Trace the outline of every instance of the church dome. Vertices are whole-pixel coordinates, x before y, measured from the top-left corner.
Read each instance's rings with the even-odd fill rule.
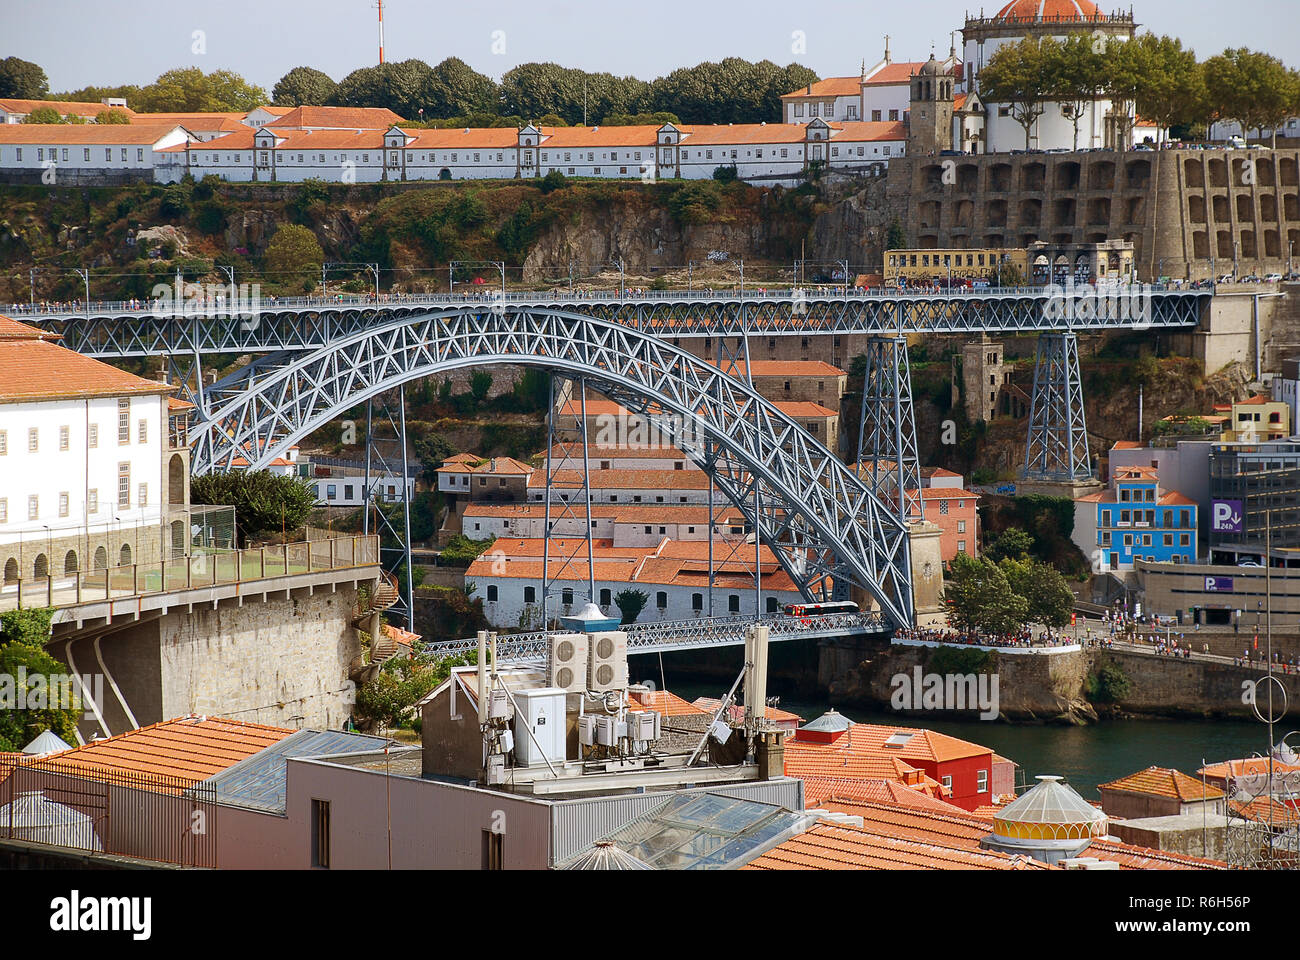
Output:
[[[946,67],[935,59],[934,54],[931,54],[929,60],[919,69],[918,74],[922,76],[927,76],[946,75],[951,73],[951,66]]]
[[[993,18],[997,20],[1018,21],[1087,21],[1105,18],[1100,9],[1092,0],[1012,0]]]

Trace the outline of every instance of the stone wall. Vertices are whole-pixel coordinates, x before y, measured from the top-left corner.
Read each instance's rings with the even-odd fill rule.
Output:
[[[1106,151],[1016,155],[1000,154],[943,158],[914,156],[891,160],[888,181],[889,196],[908,211],[903,220],[909,246],[925,248],[1027,246],[1030,242],[1079,243],[1121,240],[1133,242],[1139,277],[1145,280],[1166,276],[1196,279],[1231,272],[1235,260],[1240,275],[1285,271],[1289,242],[1300,246],[1300,186],[1296,183],[1300,150],[1270,151]]]

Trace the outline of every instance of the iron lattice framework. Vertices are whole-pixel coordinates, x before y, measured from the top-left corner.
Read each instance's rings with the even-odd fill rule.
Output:
[[[882,501],[894,506],[899,522],[906,524],[913,515],[924,517],[920,488],[920,472],[907,343],[906,337],[872,336],[866,342],[864,379],[858,438],[858,472]]]
[[[743,645],[748,631],[757,624],[769,627],[771,641],[822,639],[889,633],[889,627],[879,614],[830,614],[801,618],[785,616],[705,618],[627,624],[618,628],[627,633],[627,649],[631,655],[728,646]],[[503,635],[498,638],[497,655],[501,660],[545,662],[550,634],[538,631],[524,634]],[[450,656],[459,656],[476,651],[477,639],[473,637],[424,644],[420,658],[432,662]]]
[[[802,292],[797,298],[787,291],[736,294],[721,292],[651,291],[635,296],[575,296],[558,293],[511,292],[503,308],[510,313],[550,310],[589,316],[669,337],[716,337],[836,334],[1025,334],[1042,331],[1181,328],[1196,325],[1212,298],[1211,292],[1158,290],[1143,295],[1143,309],[1134,310],[1128,297],[1101,300],[1086,310],[1073,310],[1071,296],[1041,288],[1010,288],[956,293],[910,292],[843,296]],[[108,357],[249,353],[315,350],[370,328],[439,311],[480,312],[488,301],[457,296],[405,296],[377,304],[371,300],[281,299],[244,316],[159,315],[121,303],[95,304],[85,314],[25,312],[15,314],[62,335],[64,345],[91,356]]]
[[[418,315],[362,331],[233,385],[208,390],[208,418],[196,425],[192,461],[196,472],[225,469],[244,451],[255,451],[250,468],[258,469],[309,433],[371,397],[417,378],[493,363],[534,365],[568,376],[584,376],[603,393],[648,417],[689,456],[704,461],[700,437],[725,449],[726,459],[703,464],[728,499],[746,515],[805,597],[826,599],[857,586],[874,598],[891,624],[911,624],[913,607],[908,530],[857,476],[816,439],[744,383],[658,337],[588,315],[495,308]]]
[[[1023,477],[1028,480],[1057,481],[1082,481],[1091,479],[1092,475],[1076,336],[1072,333],[1041,335],[1038,340],[1025,466]]]

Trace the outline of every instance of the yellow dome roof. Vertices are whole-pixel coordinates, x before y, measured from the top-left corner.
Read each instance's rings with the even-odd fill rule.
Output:
[[[994,836],[1012,839],[1045,840],[1080,840],[1105,835],[1108,821],[1104,813],[1086,801],[1058,776],[1043,776],[1036,777],[1040,783],[994,815]]]

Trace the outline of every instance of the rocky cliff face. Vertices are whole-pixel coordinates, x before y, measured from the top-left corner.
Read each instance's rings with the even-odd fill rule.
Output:
[[[838,179],[828,182],[825,186],[829,208],[817,217],[809,232],[806,247],[808,259],[835,260],[847,259],[852,263],[876,267],[880,265],[890,223],[896,217],[902,217],[906,210],[890,200],[886,191],[887,176],[864,179]]]

